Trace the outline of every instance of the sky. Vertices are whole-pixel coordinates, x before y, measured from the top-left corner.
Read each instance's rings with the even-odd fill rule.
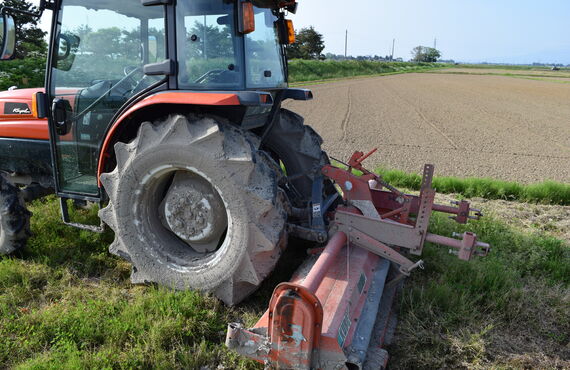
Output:
[[[348,55],[389,55],[395,38],[395,57],[402,57],[405,61],[411,57],[411,50],[418,45],[434,47],[434,38],[444,59],[466,62],[525,63],[537,62],[570,64],[570,20],[570,1],[566,0],[409,0],[405,1],[387,0],[359,0],[355,1],[327,0],[300,0],[297,15],[291,15],[297,29],[311,25],[324,36],[326,48],[324,53],[344,54],[345,34],[348,29]],[[50,19],[42,21],[42,27],[48,28]]]

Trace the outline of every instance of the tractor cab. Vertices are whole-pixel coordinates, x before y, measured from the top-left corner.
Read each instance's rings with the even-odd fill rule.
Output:
[[[53,10],[53,16],[45,104],[46,115],[50,116],[50,130],[57,192],[62,196],[101,199],[100,184],[97,178],[103,144],[112,124],[133,105],[152,94],[169,91],[213,92],[258,90],[272,92],[287,88],[287,74],[284,47],[291,32],[284,17],[284,10],[275,1],[261,0],[256,1],[200,0],[187,1],[151,0],[60,0],[53,2],[44,2],[44,6]],[[269,114],[271,107],[249,111],[258,115]],[[243,109],[238,119],[243,119],[247,112]]]

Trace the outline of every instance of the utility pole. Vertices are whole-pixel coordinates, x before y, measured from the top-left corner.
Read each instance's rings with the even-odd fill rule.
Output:
[[[392,48],[391,56],[390,60],[393,61],[394,57],[395,43],[396,38],[395,40],[395,38],[393,39]]]
[[[434,49],[437,49],[437,38],[434,38]]]
[[[348,38],[348,30],[346,30],[345,39],[345,59],[347,58],[347,54]]]

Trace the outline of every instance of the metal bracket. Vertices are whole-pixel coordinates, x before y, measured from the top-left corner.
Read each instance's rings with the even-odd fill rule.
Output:
[[[316,230],[298,225],[289,223],[287,226],[287,230],[290,235],[298,237],[305,240],[317,242],[322,243],[326,242],[328,238],[328,235],[326,231],[322,231]]]
[[[102,233],[106,230],[106,226],[101,219],[99,226],[76,223],[71,222],[70,219],[68,207],[67,202],[68,198],[60,198],[60,206],[63,223],[68,226],[97,233]]]
[[[348,236],[351,243],[368,251],[395,263],[400,266],[399,271],[404,275],[409,276],[411,272],[418,267],[423,268],[423,261],[421,260],[415,263],[385,244],[354,228],[340,225],[339,230],[345,232]]]
[[[322,175],[320,175],[315,177],[312,188],[311,216],[311,228],[319,231],[326,232],[325,227],[323,204],[323,189],[324,179]]]

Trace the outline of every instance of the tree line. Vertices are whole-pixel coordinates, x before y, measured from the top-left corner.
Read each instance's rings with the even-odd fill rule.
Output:
[[[47,54],[46,33],[38,27],[39,20],[31,16],[19,14],[15,14],[14,17],[17,24],[17,44],[15,60],[0,63],[0,90],[4,90],[12,86],[25,87],[34,87],[43,86]],[[336,60],[361,60],[384,61],[393,60],[388,56],[347,56],[329,54],[323,54],[325,47],[324,36],[311,26],[297,30],[295,43],[286,47],[286,52],[289,59],[321,60],[329,59]],[[78,30],[80,34],[88,33],[89,37],[82,38],[84,44],[91,44],[93,51],[102,50],[96,46],[101,43],[124,43],[122,50],[136,54],[140,47],[132,42],[132,35],[122,35],[118,29],[112,27],[93,33],[88,30]],[[418,45],[413,51],[412,60],[416,62],[435,62],[441,57],[440,51]],[[223,55],[223,50],[229,50],[228,43],[232,41],[223,36],[221,31],[216,28],[201,31],[208,31],[210,40],[219,40],[218,48],[209,52],[212,53],[216,51]],[[29,0],[4,0],[2,6],[33,12],[39,10]],[[204,51],[198,50],[191,50],[197,54]],[[398,58],[397,62],[403,60]]]

